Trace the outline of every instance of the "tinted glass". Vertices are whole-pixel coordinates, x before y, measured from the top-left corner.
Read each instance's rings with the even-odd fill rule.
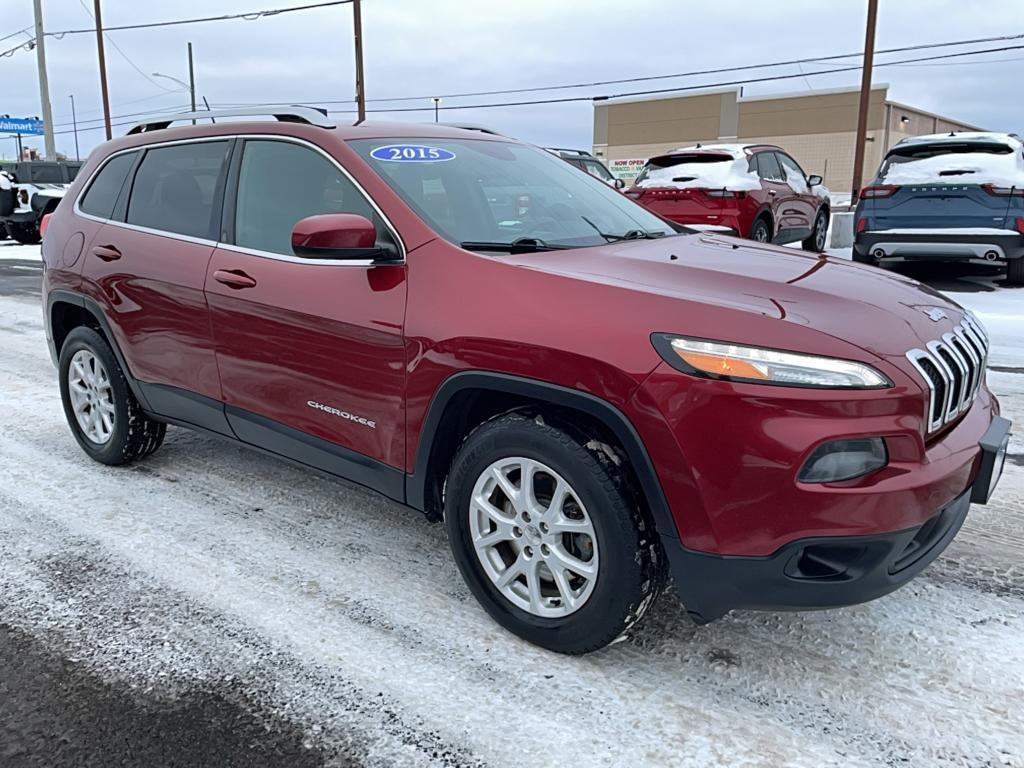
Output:
[[[763,179],[775,181],[782,181],[784,177],[781,167],[774,153],[768,152],[762,152],[756,155],[757,169],[758,175]]]
[[[79,205],[83,212],[103,218],[109,218],[112,214],[113,210],[126,178],[137,156],[135,152],[115,156],[103,166],[91,183]]]
[[[314,150],[288,142],[267,140],[245,141],[240,168],[235,219],[235,243],[239,246],[292,256],[291,235],[295,223],[309,216],[327,213],[354,213],[370,219],[376,226],[379,242],[387,241],[389,237],[379,217],[363,195],[333,162]]]
[[[592,160],[583,161],[583,169],[585,170],[593,176],[600,179],[609,180],[613,178],[610,173],[600,162]]]
[[[475,242],[509,244],[521,238],[540,240],[551,246],[578,247],[605,244],[611,237],[639,231],[668,236],[677,232],[666,222],[597,179],[581,173],[552,153],[522,144],[489,140],[434,138],[401,139],[361,139],[348,142],[430,227],[454,243]]]
[[[214,221],[215,213],[220,208],[215,203],[217,184],[228,151],[229,141],[214,141],[167,146],[149,150],[144,157],[133,183],[127,216],[127,223],[158,230],[207,239],[215,239],[219,223]]]

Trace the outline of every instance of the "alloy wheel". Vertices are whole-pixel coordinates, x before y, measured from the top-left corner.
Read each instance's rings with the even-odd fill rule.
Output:
[[[522,457],[510,457],[493,463],[479,475],[474,487],[469,508],[470,533],[476,555],[487,576],[503,596],[517,607],[539,617],[560,618],[573,613],[584,605],[594,589],[599,569],[598,542],[590,516],[575,490],[553,469],[538,461]]]
[[[826,242],[827,226],[827,218],[823,215],[819,215],[815,225],[815,248],[820,252],[824,251]]]
[[[109,441],[114,431],[116,414],[110,377],[102,362],[90,350],[82,349],[73,356],[68,371],[68,389],[73,410],[79,427],[86,437],[94,443],[101,445]]]

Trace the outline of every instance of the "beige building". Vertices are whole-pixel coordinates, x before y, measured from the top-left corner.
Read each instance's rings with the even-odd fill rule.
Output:
[[[849,193],[851,186],[859,97],[859,88],[764,96],[744,97],[740,89],[698,92],[655,97],[614,99],[594,102],[594,154],[602,158],[615,174],[631,180],[645,159],[677,147],[699,142],[760,143],[776,144],[787,150],[809,174],[820,174],[834,194]],[[873,177],[886,150],[905,136],[952,131],[975,131],[981,128],[888,100],[888,85],[876,85],[871,91],[864,170],[865,183]]]

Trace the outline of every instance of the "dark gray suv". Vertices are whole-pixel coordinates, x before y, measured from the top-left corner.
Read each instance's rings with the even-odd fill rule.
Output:
[[[862,190],[856,210],[854,260],[874,264],[889,260],[961,260],[982,259],[992,262],[1006,262],[1009,283],[1024,285],[1024,146],[1015,134],[954,133],[911,137],[896,144],[887,154],[873,183]]]

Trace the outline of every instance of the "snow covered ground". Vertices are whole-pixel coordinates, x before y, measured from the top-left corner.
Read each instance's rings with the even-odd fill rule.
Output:
[[[857,766],[1024,766],[1024,441],[1017,435],[995,503],[975,508],[947,553],[908,587],[867,605],[819,613],[737,613],[703,628],[694,625],[674,600],[664,598],[636,637],[586,658],[565,658],[531,647],[499,629],[474,602],[451,561],[442,527],[366,491],[179,428],[170,430],[162,451],[132,468],[105,468],[88,460],[68,433],[43,335],[38,297],[0,296],[0,365],[4,406],[0,414],[0,628],[18,633],[119,695],[160,700],[154,711],[176,713],[212,696],[262,723],[252,742],[291,732],[319,765]],[[982,289],[950,293],[980,314],[1002,350],[992,363],[1008,368],[1022,365],[1024,342],[1011,319],[1024,294],[981,280]],[[1024,372],[993,371],[988,378],[1010,417],[1024,424]],[[0,765],[5,764],[5,739],[24,723],[4,720],[6,658],[0,657]],[[0,244],[0,282],[17,260],[38,260],[37,250]],[[214,725],[233,732],[240,716]],[[165,728],[165,720],[153,714],[150,728]]]

